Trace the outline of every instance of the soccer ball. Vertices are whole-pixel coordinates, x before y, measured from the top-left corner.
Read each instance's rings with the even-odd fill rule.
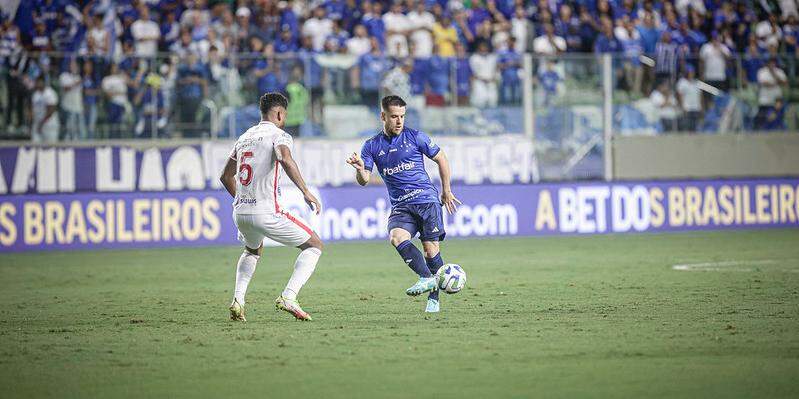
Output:
[[[466,285],[466,273],[458,264],[445,264],[437,271],[436,275],[438,279],[438,283],[439,289],[449,294],[453,294],[458,292]]]

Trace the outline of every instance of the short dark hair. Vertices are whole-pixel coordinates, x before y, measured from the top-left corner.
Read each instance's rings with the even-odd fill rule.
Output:
[[[266,115],[272,108],[279,107],[288,108],[288,100],[283,94],[275,92],[270,92],[264,94],[260,99],[259,103],[259,107],[261,114]]]
[[[382,98],[381,102],[382,110],[384,111],[388,110],[388,108],[392,106],[405,107],[406,103],[401,97],[394,95],[390,95]]]

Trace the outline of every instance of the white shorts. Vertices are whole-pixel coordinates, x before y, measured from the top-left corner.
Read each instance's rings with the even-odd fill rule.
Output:
[[[288,213],[268,214],[233,214],[234,222],[238,229],[238,239],[247,247],[253,249],[259,248],[262,244],[264,238],[268,238],[286,246],[296,247],[306,242],[311,238],[312,230],[304,223]]]

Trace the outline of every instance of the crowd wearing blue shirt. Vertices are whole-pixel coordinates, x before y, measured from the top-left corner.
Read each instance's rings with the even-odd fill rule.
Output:
[[[727,0],[650,1],[646,0],[403,0],[399,9],[404,14],[415,12],[420,1],[437,25],[432,35],[435,48],[429,56],[414,58],[412,54],[398,57],[385,47],[391,33],[384,17],[393,10],[394,1],[382,0],[257,1],[253,0],[35,0],[20,2],[13,15],[0,15],[0,58],[6,94],[11,87],[21,99],[7,99],[0,121],[6,126],[23,126],[21,107],[29,107],[32,83],[41,74],[52,87],[71,59],[93,64],[83,76],[83,101],[103,120],[102,107],[108,100],[98,91],[113,62],[128,79],[133,122],[140,113],[134,100],[142,98],[167,110],[167,116],[188,124],[202,120],[200,103],[227,74],[218,71],[235,70],[245,91],[284,91],[293,65],[303,66],[304,84],[318,102],[328,79],[336,79],[341,96],[357,93],[371,103],[380,93],[383,76],[394,68],[408,63],[410,94],[430,97],[429,105],[463,104],[472,91],[473,72],[468,57],[484,42],[497,59],[496,84],[500,105],[521,103],[520,76],[522,52],[538,52],[533,43],[551,24],[557,37],[564,39],[567,46],[556,53],[617,53],[627,69],[652,71],[650,87],[633,73],[620,74],[619,84],[647,95],[657,78],[676,80],[688,65],[700,68],[700,49],[715,37],[742,61],[740,75],[729,64],[728,79],[741,75],[746,83],[757,84],[757,74],[769,57],[777,57],[792,83],[796,74],[796,48],[799,41],[799,18],[794,1]],[[157,57],[141,55],[144,40],[134,30],[144,7],[149,9],[149,19],[157,25]],[[357,80],[346,73],[331,76],[318,56],[332,53],[356,55]],[[175,94],[141,95],[141,90],[150,90],[141,68],[158,75]],[[562,77],[549,70],[535,72],[544,90],[552,91]],[[358,54],[351,44],[359,25],[367,31],[368,50]],[[438,33],[452,28],[456,42],[443,50]],[[327,35],[319,40],[308,35],[309,30]],[[411,43],[414,30],[403,33]],[[247,104],[258,96],[245,95]],[[203,133],[186,129],[189,135]]]

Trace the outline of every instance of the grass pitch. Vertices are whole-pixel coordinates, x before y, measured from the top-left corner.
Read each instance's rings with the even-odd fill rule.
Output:
[[[404,290],[415,278],[387,243],[329,244],[314,276],[301,294],[302,304],[315,321],[303,324],[273,310],[273,301],[289,277],[296,250],[268,248],[260,262],[248,296],[248,323],[232,323],[226,319],[239,248],[216,248],[21,254],[0,254],[0,398],[178,397],[473,398],[526,397],[797,397],[799,393],[799,230],[653,235],[446,241],[443,252],[445,261],[460,263],[468,273],[467,289],[457,295],[442,295],[442,314],[423,315],[424,298],[406,298]]]

